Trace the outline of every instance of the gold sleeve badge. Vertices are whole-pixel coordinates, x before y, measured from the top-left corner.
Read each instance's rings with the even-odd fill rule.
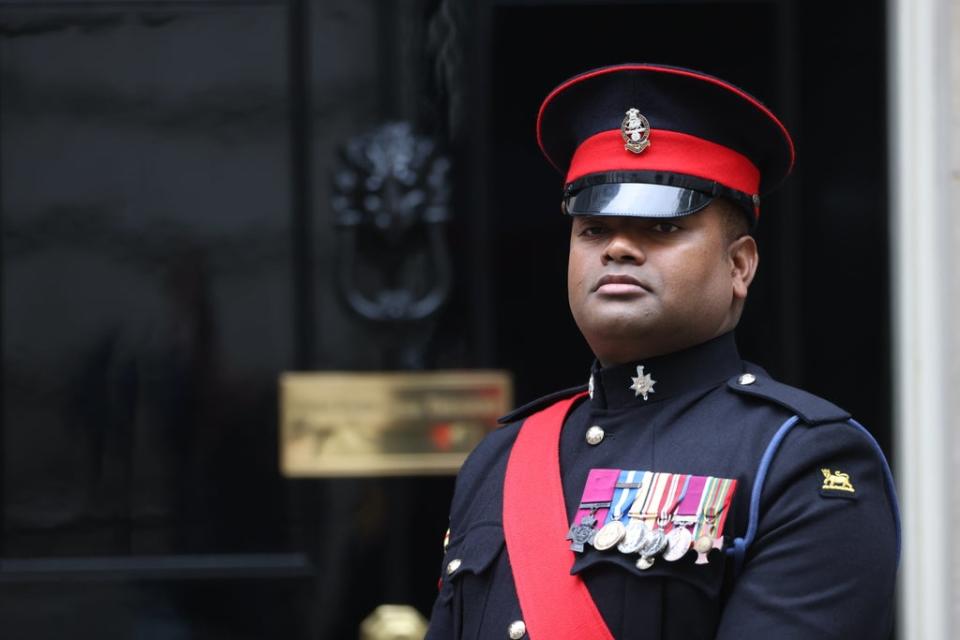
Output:
[[[822,468],[821,470],[824,480],[820,491],[839,491],[851,493],[855,493],[855,489],[850,480],[849,474],[838,471],[832,471],[828,468]]]

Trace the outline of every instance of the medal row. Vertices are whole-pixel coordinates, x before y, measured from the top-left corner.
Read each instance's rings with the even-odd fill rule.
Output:
[[[729,505],[736,488],[736,480],[713,477],[631,470],[593,469],[589,474],[578,512],[565,538],[571,541],[571,550],[582,553],[588,544],[599,551],[615,550],[626,555],[640,555],[635,565],[642,570],[650,568],[659,556],[670,563],[682,559],[691,548],[698,553],[697,564],[707,563],[709,550],[722,549],[724,525]]]

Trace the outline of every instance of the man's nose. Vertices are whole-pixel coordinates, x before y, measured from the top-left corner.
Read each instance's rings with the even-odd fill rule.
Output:
[[[611,238],[605,249],[603,256],[603,263],[606,264],[610,262],[621,263],[631,263],[640,264],[645,261],[645,255],[639,243],[626,234],[622,233],[615,233]]]

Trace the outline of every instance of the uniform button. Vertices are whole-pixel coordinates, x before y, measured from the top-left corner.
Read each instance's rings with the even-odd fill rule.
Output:
[[[587,431],[585,437],[586,442],[591,445],[597,445],[605,438],[605,432],[599,425],[593,425]]]
[[[738,384],[745,386],[755,383],[757,379],[756,376],[750,373],[745,373],[738,377]]]
[[[508,635],[511,640],[519,640],[525,636],[526,632],[526,628],[525,624],[522,620],[518,620],[511,623],[508,628]]]
[[[462,562],[460,558],[455,558],[448,563],[447,567],[447,571],[448,575],[452,575],[461,566]]]

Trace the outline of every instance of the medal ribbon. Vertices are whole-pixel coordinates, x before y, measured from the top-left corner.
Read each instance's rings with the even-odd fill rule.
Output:
[[[609,507],[592,508],[591,503],[598,504],[610,503],[613,497],[615,486],[621,470],[615,469],[590,469],[581,499],[580,507],[574,517],[574,524],[580,523],[583,517],[593,512],[598,522],[602,522],[609,511]]]
[[[719,538],[722,534],[729,506],[738,481],[732,479],[708,477],[709,491],[705,491],[705,498],[702,502],[698,515],[697,536],[705,534],[713,538]]]
[[[613,506],[603,524],[612,520],[618,521],[623,517],[624,509],[630,498],[638,489],[635,482],[636,475],[641,472],[634,470],[622,470],[617,481],[617,488],[612,500]]]
[[[680,501],[677,508],[675,517],[678,518],[684,517],[689,518],[695,518],[698,513],[700,504],[704,489],[706,478],[702,476],[690,476],[687,485],[684,496]]]
[[[645,471],[641,483],[636,493],[628,514],[631,519],[637,519],[642,518],[645,504],[647,499],[650,494],[654,478],[654,474],[650,471]]]
[[[662,506],[663,496],[669,481],[672,474],[664,473],[655,473],[652,485],[652,490],[648,493],[648,498],[643,508],[643,518],[644,524],[653,525],[657,518],[659,511]]]
[[[709,534],[707,522],[707,514],[716,497],[718,485],[718,479],[710,475],[706,480],[704,489],[700,504],[697,513],[697,523],[693,533],[695,539],[705,534]]]
[[[568,524],[559,463],[559,438],[564,420],[572,405],[586,394],[580,394],[558,402],[526,419],[516,438],[507,463],[503,494],[503,524],[506,546],[518,598],[529,636],[534,640],[614,640],[582,579],[569,573],[575,557],[564,537]]]
[[[722,479],[721,486],[718,492],[718,497],[716,503],[716,510],[711,513],[715,519],[714,525],[716,538],[722,536],[723,531],[726,519],[729,512],[729,507],[736,489],[737,479]]]
[[[681,474],[671,474],[669,488],[665,493],[658,510],[657,526],[665,531],[668,529],[667,524],[669,523],[670,517],[676,509],[680,501],[683,497],[683,493],[678,496],[681,481],[684,481],[683,490],[685,492],[690,476]]]

